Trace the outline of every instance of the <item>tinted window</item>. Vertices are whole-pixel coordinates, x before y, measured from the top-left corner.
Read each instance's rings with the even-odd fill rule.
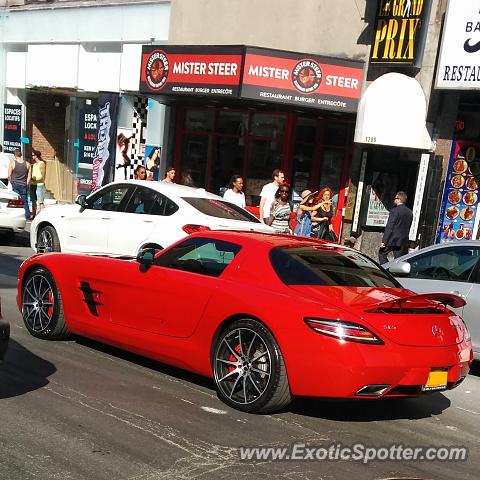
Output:
[[[228,202],[212,199],[192,197],[183,197],[184,202],[185,201],[202,213],[214,217],[235,220],[249,221],[256,223],[261,223],[258,219],[247,211],[242,208]]]
[[[411,271],[409,277],[416,278],[461,281],[467,281],[480,256],[480,250],[478,247],[460,246],[444,248],[415,256],[406,260],[411,266]]]
[[[231,262],[239,251],[241,247],[238,245],[218,240],[202,238],[195,238],[186,240],[158,257],[155,261],[155,265],[217,277],[220,275]]]
[[[110,211],[123,211],[123,206],[128,198],[130,187],[126,185],[122,185],[120,186],[112,187],[95,194],[88,198],[88,204],[92,209]]]
[[[386,272],[378,267],[373,261],[359,253],[341,249],[309,246],[304,247],[278,247],[271,250],[270,259],[273,267],[280,279],[287,285],[349,286],[362,287],[395,288],[401,288],[400,284]]]
[[[178,206],[164,195],[160,193],[150,189],[142,187],[137,187],[134,193],[131,197],[125,209],[126,213],[133,213],[155,215],[166,216],[171,215],[178,210]]]

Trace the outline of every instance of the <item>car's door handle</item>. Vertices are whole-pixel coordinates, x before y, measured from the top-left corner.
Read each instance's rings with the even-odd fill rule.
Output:
[[[458,296],[462,298],[466,298],[466,295],[461,294],[458,290],[453,290],[455,291],[451,291],[450,293]]]
[[[102,220],[109,220],[112,218],[110,217],[101,217]]]
[[[153,223],[153,221],[151,220],[143,220],[144,223]]]

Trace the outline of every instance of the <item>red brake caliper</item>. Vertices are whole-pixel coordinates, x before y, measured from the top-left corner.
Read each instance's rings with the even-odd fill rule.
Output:
[[[48,307],[47,313],[49,317],[51,317],[53,310],[53,293],[50,291],[49,290],[48,297],[48,303],[52,304]]]
[[[229,361],[233,362],[237,361],[237,358],[232,354],[230,354],[229,359]],[[235,348],[234,350],[240,355],[241,353],[241,348],[239,343]],[[229,372],[231,372],[235,370],[235,367],[231,365],[229,367]]]

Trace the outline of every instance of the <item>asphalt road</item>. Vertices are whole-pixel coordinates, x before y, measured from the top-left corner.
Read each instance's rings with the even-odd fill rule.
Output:
[[[11,341],[5,363],[0,369],[0,479],[93,479],[97,480],[224,479],[283,479],[287,480],[416,478],[421,479],[477,479],[480,462],[480,383],[478,368],[458,389],[414,399],[363,402],[299,399],[284,413],[260,416],[244,414],[228,408],[217,399],[212,383],[208,380],[83,339],[58,342],[43,341],[31,337],[24,327],[15,303],[17,270],[22,260],[31,254],[27,237],[18,237],[10,244],[0,237],[0,289],[3,316],[11,322]],[[273,461],[240,461],[239,446],[285,446],[300,442],[308,446],[328,448],[333,444],[388,447],[397,443],[412,448],[421,447],[466,446],[469,451],[467,461],[373,461],[367,464],[350,460],[336,461],[305,460]]]

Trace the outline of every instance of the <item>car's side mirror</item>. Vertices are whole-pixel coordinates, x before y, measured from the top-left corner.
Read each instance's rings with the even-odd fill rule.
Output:
[[[390,265],[387,269],[390,273],[396,276],[405,276],[411,273],[411,267],[410,263],[406,262],[395,262]]]
[[[137,262],[144,266],[145,267],[150,267],[153,263],[155,258],[155,254],[156,252],[155,248],[146,248],[140,250],[136,258]]]
[[[84,194],[80,194],[82,195],[78,195],[75,201],[75,203],[79,205],[84,209],[87,207],[86,195]]]

